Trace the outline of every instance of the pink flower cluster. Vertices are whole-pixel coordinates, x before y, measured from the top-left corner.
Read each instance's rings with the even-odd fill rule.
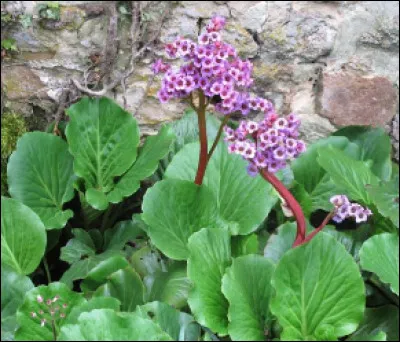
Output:
[[[336,215],[332,218],[335,222],[339,223],[343,222],[346,218],[351,218],[355,219],[356,223],[366,222],[372,214],[371,210],[362,206],[357,203],[351,203],[346,195],[336,195],[331,198],[330,201],[336,208]]]
[[[293,114],[288,115],[286,118],[278,116],[275,112],[271,111],[270,113],[266,114],[264,120],[258,123],[253,121],[241,121],[236,130],[228,127],[224,127],[225,139],[228,144],[228,152],[240,155],[249,162],[247,170],[250,176],[257,176],[258,170],[267,168],[268,172],[275,173],[286,167],[288,161],[295,159],[306,150],[306,146],[304,142],[298,139],[299,134],[298,129],[300,125],[300,120]]]
[[[240,112],[245,116],[252,110],[259,110],[268,113],[272,108],[270,101],[257,97],[251,97],[246,90],[252,85],[253,81],[251,77],[253,66],[250,61],[240,59],[234,47],[222,41],[220,32],[225,25],[225,18],[218,16],[214,16],[206,28],[206,32],[202,33],[198,38],[197,44],[191,40],[179,37],[172,43],[166,45],[166,52],[169,57],[174,58],[181,57],[186,63],[177,70],[174,70],[160,59],[152,67],[153,73],[165,73],[160,91],[158,93],[158,97],[163,104],[173,98],[186,98],[195,90],[201,90],[208,99],[218,95],[221,101],[214,105],[216,111],[225,114],[229,114],[233,112]]]
[[[55,320],[62,319],[66,317],[64,310],[69,306],[65,303],[60,303],[54,304],[61,299],[58,294],[54,298],[45,300],[41,295],[38,295],[36,299],[39,304],[43,304],[41,308],[38,312],[31,312],[30,315],[33,319],[37,318],[40,322],[41,327],[44,327],[48,323]]]

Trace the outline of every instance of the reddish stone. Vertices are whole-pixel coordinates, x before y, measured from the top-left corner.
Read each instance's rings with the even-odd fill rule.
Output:
[[[387,78],[381,77],[368,78],[346,73],[339,73],[333,74],[325,73],[323,76],[323,87],[319,99],[321,111],[321,115],[326,117],[331,120],[334,124],[339,126],[354,125],[361,125],[382,126],[390,122],[396,113],[398,97],[397,93],[391,82]]]

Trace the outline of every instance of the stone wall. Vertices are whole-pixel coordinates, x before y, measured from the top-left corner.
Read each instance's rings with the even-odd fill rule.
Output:
[[[395,1],[181,1],[172,3],[174,8],[160,36],[160,43],[171,41],[177,34],[195,38],[197,34],[199,19],[208,19],[215,13],[225,16],[228,23],[223,37],[237,47],[240,55],[254,61],[255,92],[272,100],[280,113],[297,112],[303,119],[303,133],[308,142],[327,135],[338,127],[351,124],[383,126],[391,132],[398,156],[399,18],[399,3]],[[81,76],[90,63],[90,57],[103,51],[107,32],[108,18],[102,1],[60,1],[60,19],[57,25],[42,25],[37,10],[40,1],[2,1],[2,10],[17,11],[33,16],[32,26],[25,28],[19,24],[7,30],[8,37],[15,39],[19,52],[11,58],[4,58],[2,62],[2,80],[5,90],[5,106],[26,116],[39,125],[51,119],[55,112],[61,91],[66,79]],[[153,134],[162,123],[179,118],[185,106],[175,102],[162,107],[154,96],[160,83],[156,81],[148,91],[146,99],[136,115],[145,134]],[[126,83],[127,105],[129,111],[135,111],[150,74],[150,60],[145,57],[137,67],[137,71]],[[120,59],[121,66],[129,54],[127,50],[129,18],[121,14],[119,26]],[[118,88],[109,95],[122,104],[122,89]]]

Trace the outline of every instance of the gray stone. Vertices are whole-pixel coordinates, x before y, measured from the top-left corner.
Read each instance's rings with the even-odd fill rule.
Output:
[[[232,16],[236,18],[239,21],[240,25],[246,29],[256,32],[261,32],[262,28],[266,21],[268,16],[268,1],[233,1],[228,3]]]
[[[299,130],[302,138],[308,143],[311,143],[327,136],[334,132],[337,129],[330,122],[330,121],[315,114],[300,114],[298,115],[301,120],[301,125]]]

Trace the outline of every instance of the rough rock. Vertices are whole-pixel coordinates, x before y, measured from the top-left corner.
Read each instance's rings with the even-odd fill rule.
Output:
[[[300,114],[298,115],[301,120],[301,125],[299,129],[301,136],[307,143],[311,143],[319,139],[326,137],[332,133],[337,129],[332,125],[329,120],[322,118],[315,114]]]
[[[20,66],[12,66],[2,67],[1,73],[2,83],[4,84],[8,100],[16,100],[18,101],[26,99],[30,99],[34,97],[47,98],[46,87],[44,83],[40,79],[30,68],[24,66]]]
[[[323,76],[322,91],[319,98],[320,114],[329,119],[335,124],[340,126],[351,125],[360,125],[383,126],[389,122],[393,118],[396,113],[397,105],[397,94],[391,82],[387,79],[383,77],[376,77],[368,78],[350,74],[351,73],[341,73],[333,74],[325,73]]]

